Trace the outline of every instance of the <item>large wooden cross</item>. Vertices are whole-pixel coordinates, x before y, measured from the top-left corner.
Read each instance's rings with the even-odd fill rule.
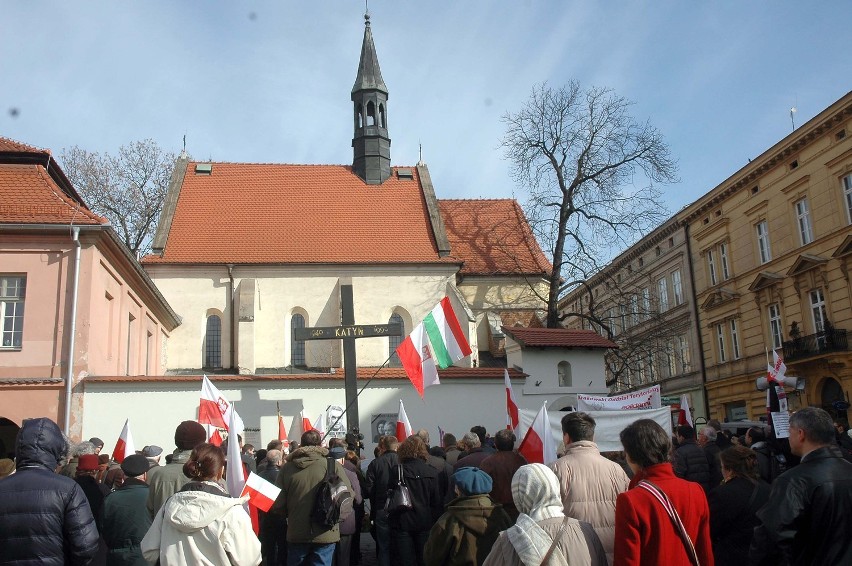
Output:
[[[360,338],[394,336],[400,336],[402,332],[401,325],[393,324],[355,325],[354,316],[353,293],[352,284],[342,284],[340,288],[342,315],[341,325],[333,327],[311,327],[294,329],[294,336],[297,341],[312,340],[342,340],[343,344],[347,431],[356,435],[360,433],[357,397],[357,367],[355,347],[355,340]]]

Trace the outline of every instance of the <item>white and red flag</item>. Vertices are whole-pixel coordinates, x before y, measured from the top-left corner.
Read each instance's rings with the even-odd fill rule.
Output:
[[[223,428],[230,433],[229,422],[234,408],[204,374],[202,385],[198,422],[206,427],[208,434],[208,441],[216,445],[221,445],[222,441],[218,429]],[[241,418],[237,415],[236,422],[240,432],[245,428]]]
[[[314,430],[314,428],[309,418],[305,417],[304,416],[302,412],[302,431],[303,435],[306,431]]]
[[[518,450],[520,454],[524,456],[529,463],[540,463],[545,465],[549,465],[556,461],[556,446],[546,408],[546,401],[534,419],[532,424],[528,430]]]
[[[399,408],[396,426],[396,436],[400,443],[413,434],[413,430],[406,414],[402,400],[400,398],[399,404]]]
[[[129,424],[129,417],[123,427],[112,454],[112,458],[115,462],[119,463],[123,462],[124,458],[133,454],[135,454],[135,448]]]
[[[508,370],[504,370],[504,375],[506,392],[507,412],[507,428],[517,432],[520,426],[520,417],[517,403],[514,396],[511,382],[509,377]]]
[[[325,437],[326,433],[326,423],[325,414],[323,411],[317,418],[314,422],[312,428],[318,432],[321,438]]]
[[[226,485],[229,493],[232,497],[239,497],[242,492],[245,482],[245,478],[241,453],[241,449],[238,437],[243,431],[242,421],[239,417],[236,411],[232,408],[229,417],[228,429],[229,433],[226,459],[227,465]]]
[[[269,511],[280,493],[281,489],[276,486],[255,473],[251,472],[241,493],[240,497],[248,496],[250,504],[265,512]]]
[[[280,407],[277,402],[278,431],[278,440],[282,442],[284,448],[289,447],[289,442],[283,418],[280,412]]]
[[[680,398],[680,408],[678,416],[678,425],[685,425],[694,426],[693,424],[690,406],[689,403],[689,396],[686,394],[682,394]]]

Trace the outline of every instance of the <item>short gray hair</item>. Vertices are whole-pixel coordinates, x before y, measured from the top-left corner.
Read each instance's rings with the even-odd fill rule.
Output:
[[[481,446],[481,443],[478,435],[472,432],[468,432],[463,436],[463,440],[466,444],[472,448],[477,448]]]
[[[78,457],[82,455],[96,454],[97,449],[95,445],[91,442],[87,441],[83,441],[74,445],[71,452],[72,457]]]
[[[415,434],[423,440],[425,444],[430,445],[430,437],[429,432],[425,429],[419,429]]]
[[[790,426],[804,431],[806,439],[814,443],[824,445],[829,445],[835,443],[835,428],[831,417],[825,410],[815,407],[805,407],[792,414],[789,421]]]
[[[703,427],[701,432],[709,441],[714,442],[717,440],[717,431],[713,427],[708,425]]]
[[[267,452],[266,458],[267,462],[273,464],[280,465],[282,461],[283,453],[281,450],[273,449]]]

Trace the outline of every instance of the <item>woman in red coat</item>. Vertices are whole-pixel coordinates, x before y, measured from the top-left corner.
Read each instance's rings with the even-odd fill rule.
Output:
[[[658,423],[648,419],[640,419],[624,429],[620,435],[628,463],[635,473],[628,490],[616,497],[614,566],[648,565],[688,566],[692,563],[685,543],[680,537],[668,512],[652,492],[639,485],[643,479],[667,495],[693,543],[700,566],[714,566],[709,524],[709,511],[706,496],[700,484],[675,477],[669,458],[671,447],[670,437]]]

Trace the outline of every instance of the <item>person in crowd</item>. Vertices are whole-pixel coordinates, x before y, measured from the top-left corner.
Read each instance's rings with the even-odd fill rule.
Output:
[[[700,484],[706,492],[710,490],[711,484],[710,466],[704,452],[697,443],[694,428],[688,425],[679,425],[677,431],[678,448],[674,450],[674,472],[680,478]]]
[[[276,439],[268,442],[266,450],[260,450],[256,455],[256,473],[260,475],[268,464],[267,458],[269,451],[274,450],[281,451],[282,461],[285,455],[282,449],[283,442],[277,439]],[[259,457],[261,453],[263,453],[263,458]]]
[[[492,478],[481,469],[470,467],[458,469],[452,477],[453,489],[456,496],[448,505],[445,511],[431,529],[424,550],[424,562],[430,566],[456,565],[461,566],[481,564],[487,556],[501,531],[511,527],[513,522],[500,503],[495,503],[489,495],[492,489]]]
[[[152,523],[146,508],[148,489],[146,481],[150,463],[146,456],[134,454],[125,458],[121,464],[126,478],[123,485],[107,496],[104,502],[101,534],[107,548],[106,562],[107,566],[147,566],[147,562],[142,555],[140,544]]]
[[[321,446],[321,436],[315,429],[302,433],[300,448],[291,454],[279,473],[276,483],[282,490],[279,496],[283,503],[283,510],[288,522],[287,539],[288,564],[307,564],[331,566],[336,545],[340,539],[339,525],[329,528],[318,525],[312,521],[311,516],[317,491],[326,474],[328,450]],[[335,463],[336,473],[351,492],[352,487],[342,465]]]
[[[431,528],[443,510],[443,502],[440,496],[437,471],[427,464],[428,454],[425,443],[417,435],[412,435],[399,446],[398,453],[399,462],[390,473],[389,487],[391,492],[399,482],[400,475],[411,493],[413,508],[399,513],[390,518],[390,534],[392,555],[398,557],[393,563],[423,566],[424,562],[423,550]]]
[[[623,451],[607,451],[605,452],[601,452],[602,456],[618,464],[629,478],[633,478],[633,472],[627,463]]]
[[[365,475],[361,468],[361,459],[354,450],[347,449],[345,457],[344,466],[347,470],[354,472],[356,476],[362,498],[360,502],[353,505],[353,512],[356,528],[354,533],[352,534],[349,566],[355,566],[360,564],[361,552],[360,536],[365,514],[365,501],[364,497],[367,492]],[[347,447],[351,445],[347,441]]]
[[[90,563],[97,551],[99,537],[94,518],[81,487],[71,478],[55,473],[68,456],[70,448],[69,442],[54,422],[47,418],[25,419],[16,437],[15,450],[16,472],[0,481],[0,558],[0,562],[15,564],[63,565],[80,566]]]
[[[756,453],[744,446],[731,446],[720,453],[721,470],[724,478],[722,484],[711,490],[707,497],[710,511],[710,526],[714,557],[716,566],[740,566],[747,562],[750,545],[754,528],[757,524],[756,511],[767,502],[769,495],[769,485],[759,478]]]
[[[669,434],[652,419],[639,419],[621,431],[620,437],[628,462],[635,474],[631,482],[631,488],[618,496],[616,506],[615,542],[613,566],[652,565],[687,566],[692,564],[686,545],[664,505],[646,486],[646,482],[663,493],[676,513],[694,547],[699,563],[703,566],[713,566],[713,557],[709,523],[709,510],[705,493],[700,484],[677,478],[669,461],[671,445]]]
[[[493,444],[492,440],[488,434],[486,428],[481,425],[476,425],[471,427],[470,431],[477,435],[479,439],[481,448],[485,453],[492,454],[497,451]]]
[[[479,467],[482,461],[492,453],[486,450],[482,447],[480,439],[477,433],[473,432],[465,433],[462,441],[467,448],[466,452],[460,455],[458,459],[453,466],[455,472],[462,467]]]
[[[98,483],[103,483],[110,466],[110,456],[107,454],[98,454],[98,470],[96,474],[95,473],[95,478]]]
[[[76,477],[76,473],[79,456],[84,455],[97,453],[97,449],[94,444],[89,441],[83,441],[74,445],[71,449],[71,457],[63,467],[59,473],[72,479]]]
[[[778,458],[779,456],[769,443],[767,437],[764,427],[750,427],[747,431],[745,437],[746,446],[755,452],[757,461],[759,477],[769,484],[784,470],[779,469]]]
[[[75,480],[82,489],[86,497],[93,515],[96,521],[99,526],[102,518],[102,509],[105,496],[110,493],[110,489],[103,484],[97,482],[96,477],[99,470],[99,464],[98,455],[94,454],[87,454],[79,456]]]
[[[334,566],[350,566],[352,543],[353,538],[360,526],[354,512],[354,506],[363,504],[361,489],[358,476],[346,461],[346,441],[341,438],[332,438],[329,442],[329,457],[334,459],[343,466],[344,471],[352,487],[353,512],[340,523],[340,539],[336,546],[333,560]]]
[[[572,412],[565,415],[561,422],[565,447],[565,455],[557,460],[551,467],[558,479],[565,515],[591,524],[599,537],[607,555],[608,561],[612,560],[616,499],[619,494],[627,490],[630,480],[619,465],[601,455],[597,445],[594,441],[596,422],[591,416],[583,412]]]
[[[460,455],[465,450],[459,447],[456,437],[450,433],[444,433],[442,441],[445,452],[447,464],[454,466]]]
[[[836,432],[835,435],[838,444],[844,452],[844,456],[848,461],[849,457],[849,453],[852,453],[852,434],[843,421],[835,420],[834,424]]]
[[[185,476],[191,479],[169,498],[156,514],[152,524],[140,544],[143,556],[150,563],[158,562],[163,566],[196,566],[200,564],[229,564],[237,566],[257,566],[261,561],[261,546],[252,529],[251,521],[243,506],[249,498],[231,498],[221,485],[224,470],[225,456],[220,447],[207,443],[197,444],[182,467]]]
[[[7,458],[2,458],[0,461],[0,480],[14,473],[15,469],[15,463],[13,459]]]
[[[520,513],[514,526],[500,533],[482,566],[524,566],[545,564],[552,566],[606,566],[607,560],[602,543],[591,525],[565,515],[561,503],[559,480],[550,468],[541,464],[536,463],[523,466],[513,476],[511,488],[515,504]]]
[[[175,431],[174,437],[176,448],[172,455],[171,461],[164,466],[151,468],[148,475],[149,494],[146,506],[151,517],[155,515],[169,497],[176,493],[189,481],[189,477],[184,474],[184,465],[189,461],[193,448],[207,440],[207,431],[202,425],[195,421],[188,420],[179,424]]]
[[[711,490],[721,484],[723,478],[721,468],[721,464],[719,456],[721,449],[716,440],[720,434],[712,427],[708,425],[701,428],[698,437],[698,444],[704,452],[710,471],[710,484]],[[731,442],[727,442],[727,447],[731,446]]]
[[[722,428],[721,423],[718,419],[710,419],[707,423],[707,425],[715,430],[717,434],[715,441],[720,451],[725,449],[733,445],[729,436],[725,434]]]
[[[801,458],[800,463],[781,475],[773,482],[769,500],[757,513],[759,523],[755,530],[749,555],[751,564],[810,564],[829,565],[852,564],[852,464],[844,460],[836,444],[831,416],[821,408],[807,407],[793,413],[789,421],[789,440],[792,453]]]
[[[287,566],[286,546],[287,523],[283,514],[277,512],[273,509],[268,512],[259,511],[259,537],[261,544],[263,560],[266,566]],[[283,453],[278,449],[266,450],[266,460],[258,474],[267,481],[274,484],[281,469],[283,460]]]
[[[255,456],[255,447],[251,444],[247,444],[243,445],[242,441],[242,437],[238,435],[241,448],[241,458],[244,464],[244,468],[246,469],[246,478],[249,471],[257,473],[257,464]]]
[[[385,509],[388,491],[390,487],[391,475],[399,461],[397,453],[399,442],[395,436],[383,436],[378,447],[379,454],[368,466],[366,477],[367,491],[371,506],[371,519],[375,529],[377,560],[379,566],[390,566],[391,560],[390,527],[387,513]]]
[[[88,440],[95,448],[95,454],[100,455],[101,452],[104,446],[104,441],[97,437],[93,437]]]
[[[159,467],[162,455],[163,449],[156,445],[149,445],[144,447],[141,453],[148,460],[149,464],[149,468]]]
[[[415,434],[423,440],[427,448],[427,455],[428,453],[427,463],[435,469],[438,473],[439,490],[442,501],[447,503],[454,498],[454,491],[452,487],[450,478],[453,473],[453,467],[446,462],[446,459],[439,456],[432,455],[430,451],[430,437],[429,432],[425,429],[420,429]]]
[[[517,519],[519,512],[515,506],[511,491],[511,480],[517,470],[522,466],[527,464],[526,458],[514,450],[516,439],[514,432],[508,429],[502,429],[495,434],[495,441],[497,452],[489,456],[483,460],[480,467],[492,480],[491,498],[502,506],[513,522]]]

